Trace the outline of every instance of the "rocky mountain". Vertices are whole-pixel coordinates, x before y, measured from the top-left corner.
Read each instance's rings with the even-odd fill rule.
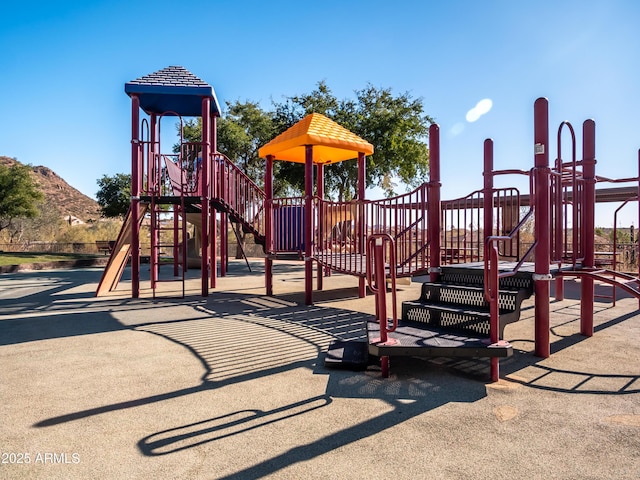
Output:
[[[53,171],[47,167],[41,166],[31,166],[33,178],[45,196],[45,200],[46,204],[59,213],[61,217],[68,218],[76,218],[84,222],[92,220],[98,220],[100,217],[100,208],[97,202],[93,199],[85,195],[70,185]],[[13,159],[5,156],[0,156],[0,165],[10,166],[16,163],[21,163]]]

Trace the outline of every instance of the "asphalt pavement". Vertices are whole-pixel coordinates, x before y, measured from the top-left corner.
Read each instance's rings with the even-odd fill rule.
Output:
[[[432,359],[391,359],[391,378],[383,379],[375,363],[363,371],[325,369],[322,357],[332,339],[364,339],[363,323],[375,312],[373,297],[357,298],[357,279],[339,274],[324,279],[324,291],[314,293],[314,306],[304,306],[304,268],[298,261],[276,261],[273,298],[265,296],[262,262],[254,259],[251,273],[243,261],[231,261],[229,273],[206,298],[200,296],[199,271],[189,271],[185,298],[181,298],[181,282],[163,283],[155,298],[144,280],[140,299],[131,299],[128,268],[118,289],[105,297],[94,297],[101,268],[26,271],[0,274],[0,478],[14,479],[466,479],[640,479],[640,313],[637,300],[618,291],[614,307],[609,286],[596,285],[595,335],[588,338],[579,334],[579,281],[566,280],[566,300],[551,302],[551,357],[544,359],[534,356],[534,300],[525,303],[521,321],[506,327],[504,337],[514,345],[514,356],[501,361],[501,381],[490,383],[487,363],[472,360]],[[399,301],[419,298],[420,282],[400,286]]]

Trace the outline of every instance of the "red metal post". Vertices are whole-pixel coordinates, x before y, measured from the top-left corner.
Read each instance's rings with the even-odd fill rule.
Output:
[[[216,266],[217,250],[217,238],[218,232],[217,213],[215,209],[210,206],[209,237],[210,248],[209,253],[210,266],[209,271],[209,283],[211,288],[215,288],[217,280],[217,270]]]
[[[384,344],[388,342],[387,312],[386,291],[386,283],[385,260],[384,243],[383,238],[375,238],[374,242],[372,255],[374,260],[374,271],[376,291],[376,301],[378,318],[380,330],[380,337],[379,342]]]
[[[366,246],[366,232],[367,228],[365,216],[366,179],[366,157],[364,153],[360,152],[358,154],[358,175],[357,190],[359,210],[358,211],[358,222],[357,227],[359,242],[359,253],[364,253]],[[362,275],[359,279],[359,283],[358,290],[360,299],[366,297],[366,280]]]
[[[313,214],[313,145],[305,145],[305,208],[304,217],[305,221],[304,230],[305,256],[304,260],[305,264],[305,304],[310,306],[313,302],[313,294],[312,290],[313,272],[312,241],[312,230],[313,224],[312,220]]]
[[[317,164],[316,194],[321,201],[324,197],[324,169],[322,164]],[[317,265],[317,288],[320,292],[323,288],[323,272],[324,268],[319,262]],[[322,242],[323,237],[324,219],[319,218],[318,223],[318,241]],[[319,213],[322,211],[320,209]]]
[[[548,130],[548,99],[539,97],[534,104],[534,159],[535,192],[533,192],[535,204],[535,225],[534,229],[535,239],[538,243],[535,252],[535,275],[534,280],[535,302],[535,355],[546,359],[550,354],[549,332],[550,308],[550,235],[549,231],[550,219],[549,215],[550,207],[549,135]]]
[[[220,215],[220,276],[225,277],[227,272],[229,255],[228,248],[228,241],[229,237],[228,232],[229,227],[228,218],[228,214],[225,212],[221,212]]]
[[[148,159],[149,169],[149,174],[148,185],[154,185],[150,195],[161,195],[160,186],[157,175],[151,174],[151,171],[160,172],[161,170],[159,151],[157,143],[158,139],[158,126],[157,115],[154,113],[150,115],[150,143],[149,154],[151,158]],[[150,267],[151,285],[152,290],[155,291],[159,275],[159,270],[158,245],[160,241],[159,231],[155,228],[151,228],[151,232]],[[152,217],[155,217],[155,212],[152,211]],[[151,221],[155,224],[155,218]]]
[[[437,281],[440,275],[440,249],[441,227],[441,197],[440,192],[441,188],[440,175],[440,147],[439,126],[436,124],[432,124],[429,129],[429,166],[430,170],[428,188],[428,200],[427,204],[428,212],[428,223],[427,227],[429,239],[430,270],[430,281]]]
[[[490,289],[492,293],[492,299],[490,302],[490,338],[491,344],[496,344],[500,342],[499,333],[499,272],[497,270],[490,273],[488,277]],[[491,380],[495,382],[499,380],[499,359],[496,357],[491,357],[490,362],[490,372]],[[497,267],[498,263],[498,257],[497,244],[492,244],[490,249],[485,249],[485,255],[490,255],[490,264]]]
[[[483,237],[484,239],[483,244],[486,243],[487,238],[493,235],[493,189],[494,185],[493,178],[493,169],[494,163],[493,148],[494,144],[492,139],[486,139],[484,143],[484,170],[483,174],[484,180],[483,203],[483,211],[484,219],[483,223],[484,233]]]
[[[211,116],[210,127],[210,136],[211,144],[210,153],[206,160],[203,156],[203,163],[206,162],[209,170],[209,188],[206,196],[210,200],[219,175],[216,153],[218,153],[217,148],[217,113]],[[216,288],[216,276],[217,274],[215,266],[216,252],[216,214],[215,209],[212,209],[212,220],[210,223],[211,250],[212,266],[209,273],[210,279],[209,283],[211,288]]]
[[[266,252],[265,259],[265,280],[266,294],[270,296],[273,295],[273,261],[272,257],[274,248],[273,229],[273,162],[274,158],[271,154],[266,157],[266,168],[264,185],[265,195],[265,248]]]
[[[132,290],[132,298],[139,298],[140,288],[140,238],[139,234],[140,226],[140,212],[139,208],[140,200],[140,189],[141,185],[140,166],[139,112],[140,108],[139,98],[136,94],[131,96],[132,104],[131,157],[132,161],[131,194],[131,264]]]
[[[580,223],[582,230],[581,235],[584,240],[584,255],[583,266],[587,268],[594,268],[595,259],[595,249],[593,240],[595,231],[595,167],[596,163],[595,150],[595,122],[587,119],[583,124],[583,177],[584,183],[582,207],[581,211],[583,216]],[[588,275],[581,278],[581,334],[587,336],[593,336],[594,279]]]
[[[202,150],[201,189],[201,219],[202,223],[201,234],[201,295],[204,297],[208,296],[208,280],[210,260],[212,265],[212,270],[215,270],[215,257],[210,259],[209,230],[210,226],[215,225],[215,217],[210,225],[210,181],[209,177],[211,139],[210,121],[211,117],[210,109],[211,101],[210,97],[203,97],[202,102]],[[212,234],[211,242],[215,243],[215,236]]]
[[[494,145],[492,139],[485,139],[483,146],[484,169],[483,174],[483,245],[487,246],[487,239],[493,235],[493,211],[494,207],[493,190]],[[489,271],[484,280],[489,282],[489,290],[492,296],[490,303],[490,340],[492,344],[496,344],[499,340],[499,305],[498,301],[499,289],[498,271]],[[490,248],[485,248],[484,255],[490,257],[484,264],[490,266],[497,267],[498,263],[498,257],[495,245]],[[492,381],[498,381],[499,377],[499,359],[493,356],[490,361],[490,375]]]

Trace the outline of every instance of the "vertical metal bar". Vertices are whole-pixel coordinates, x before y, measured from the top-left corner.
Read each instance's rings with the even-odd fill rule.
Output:
[[[316,193],[317,196],[320,201],[318,206],[322,205],[324,197],[324,170],[323,165],[319,163],[317,166]],[[318,245],[322,248],[323,247],[324,227],[326,223],[332,223],[327,221],[327,219],[320,214],[322,209],[318,208],[318,226],[317,233],[318,237],[316,243]],[[323,289],[323,267],[319,262],[317,265],[317,288],[319,291]],[[327,228],[331,228],[328,225]]]
[[[594,242],[585,240],[594,238],[595,228],[595,166],[596,162],[595,153],[595,122],[587,119],[583,124],[583,160],[584,202],[582,206],[581,233],[584,243],[584,255],[583,266],[587,268],[593,268],[595,263]],[[583,276],[581,283],[581,334],[587,336],[593,336],[594,279],[589,276]]]
[[[220,276],[225,277],[227,272],[229,255],[228,250],[228,242],[229,238],[228,231],[229,226],[228,223],[228,216],[226,212],[220,212],[220,258]],[[212,216],[214,220],[217,215],[216,210],[212,209]]]
[[[305,145],[305,223],[304,230],[305,252],[304,263],[305,261],[305,304],[310,306],[313,302],[313,295],[312,288],[313,272],[312,243],[313,224],[312,220],[313,210],[313,145]]]
[[[179,212],[179,206],[175,204],[173,206],[172,204],[173,224],[172,254],[173,258],[173,274],[176,278],[179,274],[179,269],[181,249],[179,236],[179,230],[180,226],[179,215],[184,212]],[[182,257],[182,261],[186,264],[186,258]],[[181,199],[184,193],[181,192]]]
[[[430,281],[437,281],[440,274],[440,246],[441,224],[441,202],[440,191],[441,187],[440,176],[440,147],[439,126],[436,124],[432,124],[429,129],[430,173],[428,187],[428,202],[429,206],[428,213],[428,228],[430,251]]]
[[[220,114],[216,112],[210,116],[209,140],[211,145],[207,157],[202,152],[203,158],[201,171],[200,173],[202,176],[205,163],[208,169],[209,183],[207,194],[208,202],[210,204],[211,199],[216,197],[216,189],[219,185],[219,170],[220,156],[217,150],[217,118]],[[213,240],[211,243],[211,249],[212,267],[209,271],[209,284],[210,288],[216,288],[216,277],[217,273],[215,268],[216,248],[216,216],[215,209],[210,207],[212,211],[212,220],[210,223],[210,236]]]
[[[131,162],[132,167],[131,188],[131,264],[132,290],[132,298],[139,298],[140,290],[140,212],[139,208],[140,200],[140,175],[139,122],[140,117],[139,111],[140,107],[139,98],[136,94],[131,96],[132,106],[131,145]]]
[[[550,316],[549,299],[550,287],[548,278],[550,271],[549,236],[549,151],[548,116],[548,99],[539,97],[534,104],[534,157],[535,193],[535,238],[538,244],[535,250],[535,272],[539,277],[534,281],[535,299],[535,354],[540,357],[546,358],[550,355],[549,332],[549,320]]]
[[[359,247],[357,250],[361,255],[365,253],[365,245],[368,226],[365,216],[366,168],[366,155],[362,152],[358,152],[358,182],[357,186],[358,190],[358,198],[357,198],[359,207],[358,212],[358,225],[357,223]],[[363,299],[366,295],[366,287],[365,278],[361,276],[359,278],[359,297]],[[362,261],[359,267],[361,270]]]
[[[273,161],[274,157],[271,155],[266,156],[266,168],[264,185],[265,195],[265,208],[266,212],[265,221],[265,280],[266,294],[270,296],[273,295],[273,261],[272,257],[274,248],[273,229]],[[294,223],[290,222],[287,224],[291,225]]]
[[[148,163],[149,167],[148,178],[148,191],[152,194],[160,194],[160,181],[159,176],[161,171],[161,167],[157,161],[158,153],[156,145],[157,137],[157,115],[154,113],[150,115],[150,130],[148,152]]]
[[[201,219],[202,223],[201,234],[201,295],[204,297],[208,296],[209,274],[210,262],[211,264],[211,270],[215,270],[215,256],[210,257],[210,248],[209,241],[215,245],[216,240],[214,232],[215,218],[210,219],[210,178],[209,180],[211,139],[210,122],[211,114],[210,110],[211,100],[209,97],[203,97],[202,102],[202,156],[203,160],[201,174]],[[208,238],[211,233],[212,238]]]
[[[159,263],[158,258],[158,244],[160,240],[158,228],[156,221],[155,204],[153,200],[156,194],[161,196],[162,190],[160,171],[162,171],[160,155],[158,144],[158,128],[157,115],[153,113],[150,117],[150,158],[149,163],[155,166],[156,175],[153,183],[156,185],[151,193],[152,197],[150,247],[150,267],[151,287],[154,292],[156,287],[159,275],[158,267]]]
[[[213,198],[221,199],[222,191],[220,184],[220,167],[223,157],[218,154],[213,154],[211,152],[208,159],[203,159],[203,165],[205,161],[208,164],[210,181],[209,188],[209,201]],[[216,237],[216,216],[215,209],[211,208],[212,212],[212,220],[210,223],[210,238],[215,239]],[[217,281],[217,273],[215,268],[209,268],[209,284],[210,288],[215,288]],[[216,243],[212,241],[211,258],[216,259]],[[213,122],[210,129],[215,130]],[[212,264],[215,267],[215,259]],[[202,168],[200,173],[202,176]],[[215,122],[215,115],[213,119]]]
[[[499,342],[499,304],[498,300],[499,296],[499,275],[497,267],[493,272],[490,272],[489,278],[490,286],[489,290],[493,293],[493,297],[490,303],[490,340],[493,345]],[[492,381],[499,381],[499,359],[496,357],[491,357],[490,366],[490,375]],[[488,253],[490,256],[490,264],[497,266],[498,262],[498,253],[496,244],[495,243]]]

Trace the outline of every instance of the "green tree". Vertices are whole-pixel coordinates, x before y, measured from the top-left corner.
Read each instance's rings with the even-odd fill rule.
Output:
[[[17,162],[10,166],[4,165],[0,165],[0,231],[11,227],[17,219],[34,218],[39,214],[38,203],[43,200],[44,196],[35,183],[31,175],[31,167]]]
[[[258,149],[273,138],[276,130],[272,115],[262,110],[256,102],[226,102],[227,110],[224,116],[217,121],[217,145],[218,151],[224,154],[260,187],[264,187],[264,178],[265,164],[258,154]],[[182,134],[185,141],[190,142],[201,142],[201,118],[185,122]],[[278,180],[278,176],[274,174],[274,195],[279,196],[286,190],[287,184]],[[244,249],[246,233],[240,228],[236,228],[240,243]],[[236,257],[241,258],[241,249],[237,248]],[[179,151],[179,145],[173,147],[174,152]]]
[[[258,185],[262,187],[264,183],[264,160],[259,157],[258,149],[273,138],[277,131],[272,114],[261,109],[257,103],[248,101],[243,103],[239,101],[226,103],[227,111],[224,116],[217,120],[217,145],[218,151],[226,156]],[[185,121],[182,134],[185,142],[201,142],[201,118]],[[287,187],[282,182],[278,182],[276,177],[274,188],[276,195]],[[179,145],[175,144],[173,148],[174,153],[179,152]]]
[[[283,102],[275,105],[274,119],[280,133],[310,113],[321,113],[374,145],[374,154],[367,158],[366,186],[380,186],[388,196],[395,194],[395,181],[398,180],[411,187],[416,187],[427,179],[429,160],[427,142],[429,126],[434,120],[425,114],[422,99],[414,99],[407,93],[395,96],[390,89],[379,89],[367,84],[366,88],[356,91],[356,100],[337,100],[325,82],[319,82],[315,90],[309,94],[289,97]],[[331,165],[325,169],[325,183],[329,195],[344,201],[352,198],[355,193],[357,177],[357,163],[352,160]],[[301,165],[290,164],[281,170],[282,176],[299,190],[303,190],[303,170]]]
[[[337,99],[325,82],[321,81],[311,93],[288,97],[282,102],[273,102],[273,112],[264,111],[256,102],[227,102],[227,112],[218,121],[217,140],[218,150],[226,155],[259,185],[263,185],[264,161],[257,156],[259,148],[310,113],[321,113],[374,145],[374,154],[368,157],[366,181],[368,187],[379,186],[389,195],[395,194],[395,182],[399,181],[410,187],[415,187],[427,180],[429,160],[427,143],[429,126],[434,120],[424,113],[423,99],[413,99],[409,93],[394,95],[390,88],[380,89],[368,84],[364,89],[356,91],[355,99]],[[325,183],[328,196],[344,200],[352,199],[355,193],[357,177],[357,161],[345,161],[325,167]],[[304,165],[277,161],[274,167],[274,196],[299,195],[304,189]],[[183,133],[185,141],[192,142],[201,141],[201,119],[185,122]],[[174,151],[180,150],[176,144]]]
[[[96,199],[101,209],[102,215],[108,218],[124,217],[129,209],[131,192],[131,175],[119,173],[113,176],[103,175],[103,178],[96,180],[100,190],[96,193]]]
[[[617,238],[614,239],[614,233],[612,228],[609,234],[609,238],[611,242],[622,243],[631,243],[631,238],[630,233],[628,229],[619,228],[615,230]]]
[[[5,232],[6,232],[10,243],[21,243],[26,244],[36,241],[53,241],[56,235],[66,224],[57,211],[48,207],[43,200],[37,203],[38,212],[37,216],[30,218],[24,217],[16,218]]]

